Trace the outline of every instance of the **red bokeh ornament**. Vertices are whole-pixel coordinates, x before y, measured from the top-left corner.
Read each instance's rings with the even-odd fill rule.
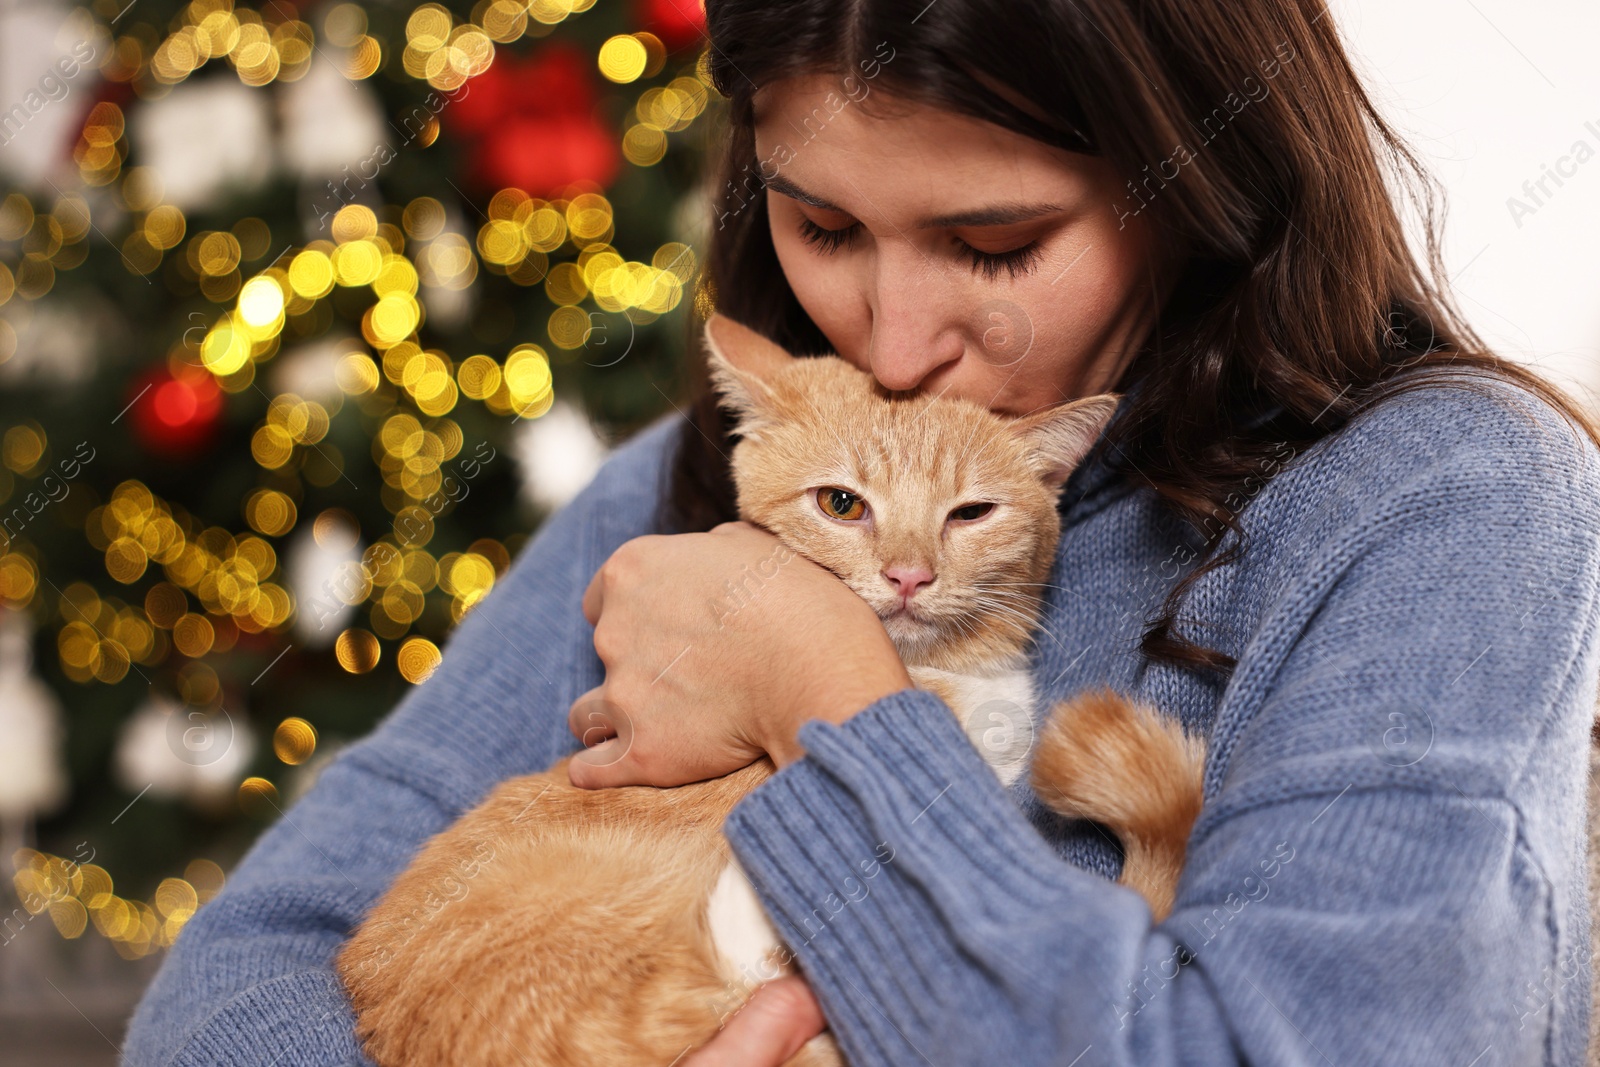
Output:
[[[596,119],[597,92],[590,58],[573,46],[552,41],[527,58],[498,54],[487,71],[471,80],[440,114],[447,130],[469,145],[467,178],[482,189],[518,188],[534,196],[553,197],[571,183],[584,181],[607,187],[616,177],[622,164],[618,134]]]
[[[202,368],[184,368],[175,376],[166,366],[158,366],[136,376],[130,386],[127,402],[132,404],[127,413],[136,439],[150,452],[172,460],[190,458],[206,449],[215,437],[223,405],[223,394],[212,375]]]
[[[701,0],[638,0],[638,18],[644,29],[656,35],[669,50],[675,51],[681,48],[701,43],[704,39],[705,13]]]

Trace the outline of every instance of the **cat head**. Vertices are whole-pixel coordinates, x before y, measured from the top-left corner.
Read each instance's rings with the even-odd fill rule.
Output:
[[[1061,534],[1057,499],[1062,486],[1097,440],[1120,400],[1116,394],[1100,394],[1020,417],[1007,417],[963,398],[891,395],[872,376],[836,356],[795,357],[773,342],[722,314],[713,314],[705,326],[708,367],[721,404],[731,413],[738,439],[730,458],[739,516],[770,531],[797,552],[836,574],[876,611],[907,665],[968,670],[1022,651],[1037,624],[1041,597]]]

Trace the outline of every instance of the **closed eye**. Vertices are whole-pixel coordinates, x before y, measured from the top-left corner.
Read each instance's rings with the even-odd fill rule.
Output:
[[[1016,248],[1000,252],[988,252],[977,248],[958,238],[952,237],[954,254],[968,262],[974,273],[982,272],[987,280],[995,280],[1003,269],[1014,280],[1018,275],[1029,273],[1035,269],[1042,254],[1041,241],[1034,240]],[[802,215],[799,220],[798,229],[800,236],[822,254],[831,254],[854,243],[862,228],[858,221],[838,229],[824,228]]]
[[[801,215],[799,229],[802,238],[825,254],[834,252],[844,245],[851,243],[860,230],[860,223],[856,222],[837,230],[824,228]]]
[[[963,522],[974,521],[987,516],[995,506],[993,502],[981,502],[968,505],[952,510],[949,515],[950,519]]]
[[[1027,274],[1035,268],[1042,250],[1039,242],[1035,240],[1014,249],[998,253],[983,252],[957,239],[958,251],[968,259],[975,273],[980,269],[989,281],[997,278],[1001,270],[1007,271],[1009,277],[1013,279],[1019,274]]]

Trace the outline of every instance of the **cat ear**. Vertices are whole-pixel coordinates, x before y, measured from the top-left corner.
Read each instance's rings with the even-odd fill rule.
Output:
[[[720,404],[736,416],[736,432],[743,436],[752,436],[772,413],[773,393],[768,383],[783,368],[792,362],[793,357],[779,345],[723,314],[714,311],[704,326],[708,370],[713,384],[720,396]]]
[[[1030,448],[1039,462],[1043,480],[1054,489],[1062,486],[1094,445],[1115,411],[1121,398],[1120,394],[1105,393],[1063,404],[1014,420],[1011,431]]]

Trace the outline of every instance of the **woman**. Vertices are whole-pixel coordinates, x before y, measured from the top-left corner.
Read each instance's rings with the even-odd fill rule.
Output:
[[[1600,434],[1555,391],[1484,350],[1431,278],[1409,255],[1379,162],[1417,166],[1366,99],[1323,8],[1296,0],[992,3],[969,0],[710,0],[711,68],[732,119],[713,214],[706,301],[799,354],[836,352],[896,391],[951,393],[1011,414],[1110,389],[1125,395],[1100,447],[1064,488],[1062,536],[1034,678],[1048,699],[1111,683],[1209,737],[1206,799],[1172,915],[1161,924],[1115,878],[1121,856],[1094,824],[1051,818],[1022,785],[1005,794],[937,697],[911,688],[875,614],[828,573],[797,559],[761,588],[762,610],[704,611],[775,543],[732,513],[728,430],[700,374],[688,420],[663,419],[622,447],[587,490],[546,524],[494,593],[462,622],[439,669],[260,839],[221,895],[190,922],[130,1025],[129,1062],[331,1064],[359,1058],[330,959],[350,929],[419,847],[506,777],[543,768],[584,740],[576,785],[674,784],[726,773],[767,752],[783,769],[734,809],[727,837],[806,974],[765,985],[688,1064],[777,1064],[827,1022],[854,1063],[1579,1063],[1586,1043],[1590,982],[1583,857],[1585,751],[1600,668]]]

